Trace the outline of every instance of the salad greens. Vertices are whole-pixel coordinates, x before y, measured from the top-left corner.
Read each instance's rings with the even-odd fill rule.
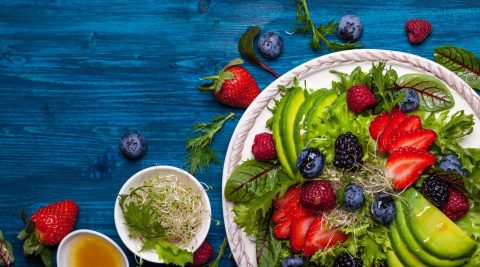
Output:
[[[439,63],[453,72],[461,78],[470,85],[473,89],[480,90],[480,59],[471,52],[465,49],[459,47],[451,46],[442,46],[436,48],[433,53],[435,62]]]

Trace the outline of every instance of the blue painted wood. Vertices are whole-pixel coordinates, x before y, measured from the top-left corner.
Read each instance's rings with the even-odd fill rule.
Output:
[[[39,207],[67,197],[80,203],[80,213],[76,229],[87,228],[103,232],[121,244],[114,227],[113,207],[117,192],[126,179],[143,168],[157,164],[184,167],[184,140],[192,134],[191,126],[232,110],[218,104],[212,96],[195,90],[200,77],[213,73],[229,60],[238,56],[237,41],[244,30],[251,25],[259,25],[264,30],[290,30],[295,18],[295,7],[291,0],[235,0],[163,1],[159,0],[125,1],[21,1],[0,1],[0,143],[3,151],[0,155],[0,227],[14,248],[17,266],[41,266],[39,259],[23,256],[16,234],[22,227],[19,214],[22,207],[31,213]],[[366,27],[361,42],[367,47],[405,51],[431,59],[433,48],[442,45],[457,45],[480,54],[480,2],[443,0],[429,1],[362,0],[358,1],[329,0],[309,2],[315,22],[326,22],[349,13],[358,14]],[[212,145],[221,160],[197,178],[214,187],[209,193],[215,219],[222,220],[221,199],[221,179],[223,158],[233,130],[243,111],[235,109],[235,121],[228,122]],[[314,53],[308,46],[309,37],[283,34],[286,49],[280,58],[268,64],[281,74],[310,59],[327,52]],[[137,162],[129,162],[118,153],[118,139],[129,129],[144,133],[150,147],[145,158]],[[433,32],[426,42],[417,46],[407,44],[403,24],[408,18],[427,18],[433,25]],[[274,80],[268,72],[246,65],[262,88]],[[219,227],[213,223],[208,237],[217,248],[225,235],[223,223]],[[227,252],[220,266],[235,266],[234,261]]]

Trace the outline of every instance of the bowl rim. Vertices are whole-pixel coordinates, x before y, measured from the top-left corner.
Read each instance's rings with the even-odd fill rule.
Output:
[[[62,267],[61,264],[61,259],[64,251],[68,248],[68,244],[67,242],[71,239],[77,236],[84,235],[93,235],[99,237],[113,245],[116,249],[121,255],[124,261],[126,267],[130,267],[128,258],[122,248],[112,239],[106,235],[100,232],[94,230],[86,229],[79,229],[71,232],[63,238],[58,247],[56,257],[56,262],[58,267]]]
[[[197,235],[197,242],[196,242],[192,252],[196,250],[203,242],[207,237],[211,224],[211,206],[208,195],[204,187],[193,175],[186,171],[177,167],[165,165],[157,165],[142,169],[134,174],[124,183],[116,196],[114,212],[114,219],[116,231],[124,245],[135,255],[142,258],[144,260],[154,263],[163,263],[163,261],[156,256],[155,258],[145,257],[144,252],[138,252],[133,246],[133,239],[119,233],[124,231],[120,229],[124,222],[124,218],[120,208],[118,195],[126,192],[132,187],[131,185],[138,179],[143,178],[145,174],[154,171],[159,171],[166,170],[178,173],[186,177],[193,182],[201,194],[203,202],[205,203],[206,215],[204,216],[208,216],[208,220],[204,219],[205,224],[199,231]]]

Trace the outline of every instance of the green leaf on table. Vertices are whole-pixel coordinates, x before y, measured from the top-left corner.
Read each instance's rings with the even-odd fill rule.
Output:
[[[222,258],[226,248],[228,244],[228,240],[225,237],[219,249],[218,250],[216,258],[209,264],[208,263],[208,267],[218,267]]]
[[[434,51],[434,58],[435,62],[439,63],[453,72],[461,78],[474,89],[480,90],[480,59],[471,52],[465,49],[459,47],[451,46],[443,46],[437,47]]]
[[[12,247],[10,243],[4,239],[3,234],[0,230],[0,265],[4,265],[8,267],[12,265],[14,261],[14,257]]]
[[[416,91],[418,94],[420,102],[420,109],[427,111],[440,111],[448,109],[452,107],[455,103],[452,95],[447,87],[443,82],[432,76],[427,75],[423,74],[407,74],[398,78],[397,82],[397,86],[401,88],[410,88]]]

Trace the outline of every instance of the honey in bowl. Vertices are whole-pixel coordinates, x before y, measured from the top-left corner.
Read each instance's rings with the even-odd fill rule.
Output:
[[[72,242],[69,256],[68,265],[70,267],[125,267],[125,263],[123,258],[119,251],[112,244],[98,236],[86,234],[76,237]]]

